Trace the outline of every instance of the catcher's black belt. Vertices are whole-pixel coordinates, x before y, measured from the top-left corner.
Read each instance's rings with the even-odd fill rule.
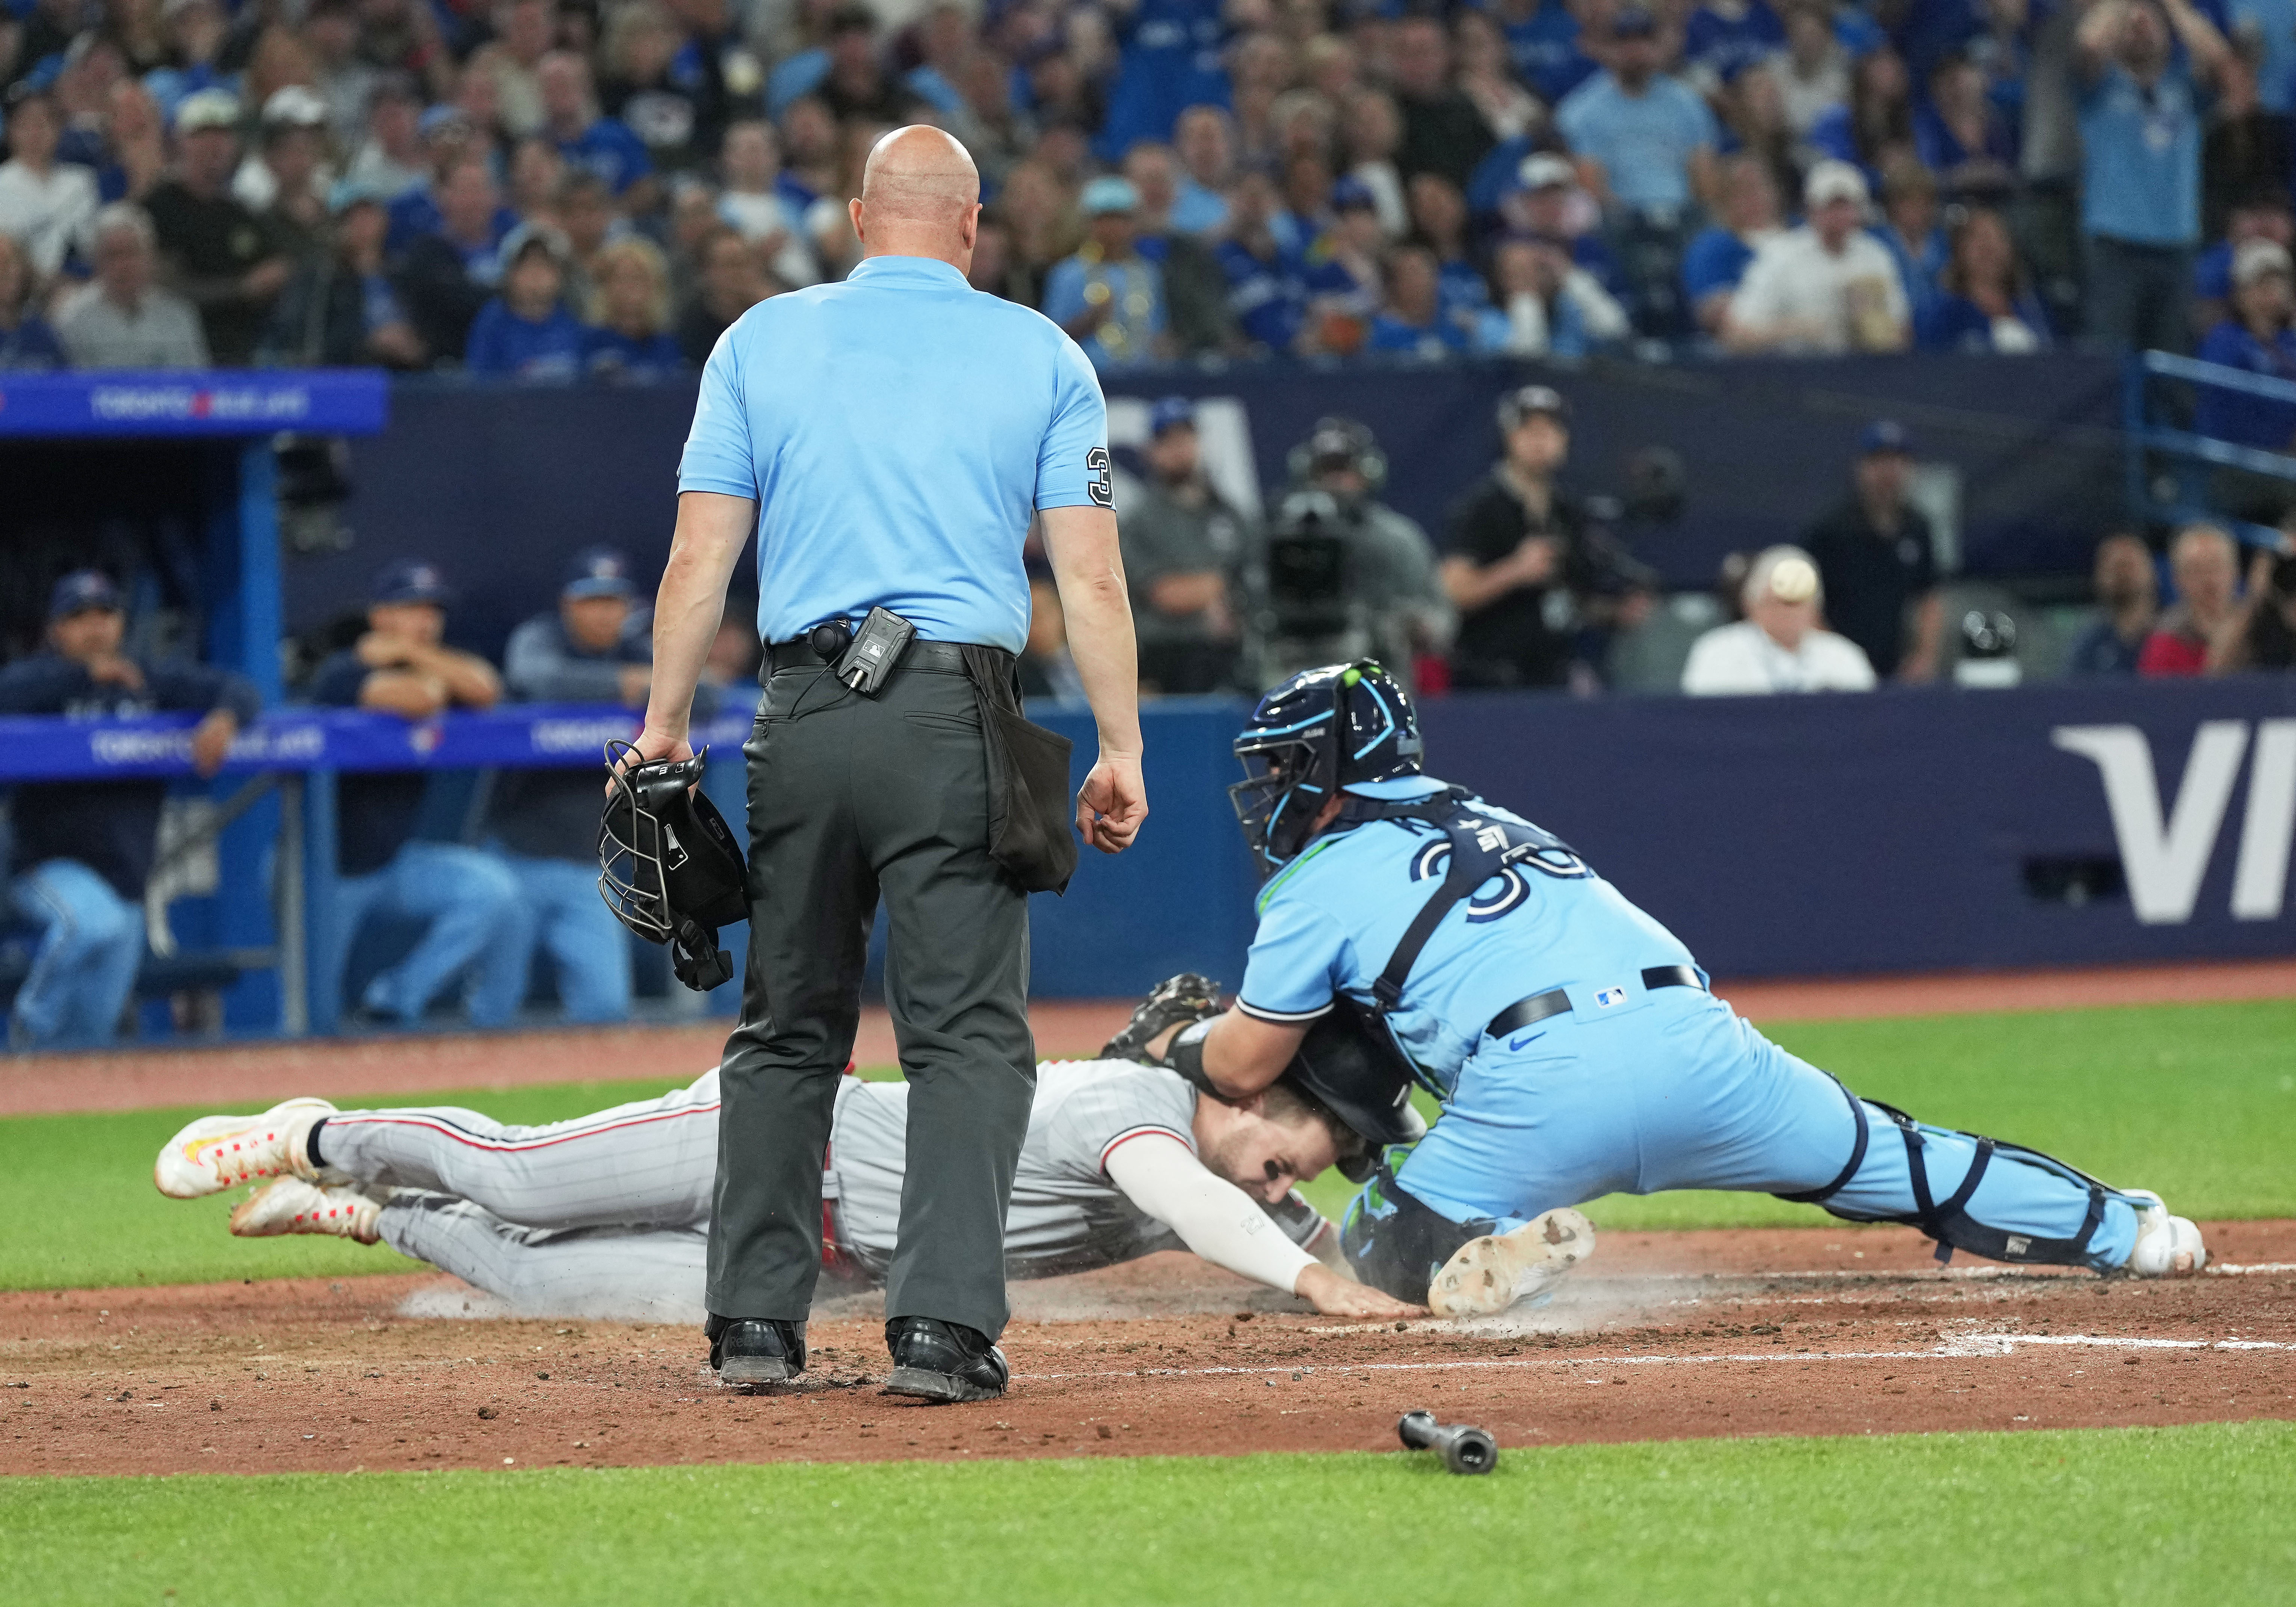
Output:
[[[1550,1017],[1569,1013],[1572,1007],[1566,990],[1556,988],[1527,996],[1494,1015],[1486,1030],[1488,1035],[1498,1038]],[[1646,989],[1677,987],[1702,988],[1696,971],[1691,966],[1675,965],[1644,969],[1640,980]]]
[[[965,644],[919,639],[910,641],[898,661],[899,669],[962,675],[966,673],[964,653]],[[770,673],[826,668],[826,662],[808,641],[802,638],[767,645],[767,660]],[[1005,650],[983,647],[975,651],[1003,654]]]

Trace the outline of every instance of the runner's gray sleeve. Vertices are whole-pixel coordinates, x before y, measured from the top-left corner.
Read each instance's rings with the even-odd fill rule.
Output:
[[[1159,1136],[1146,1141],[1123,1144],[1109,1152],[1108,1175],[1138,1208],[1172,1229],[1193,1253],[1210,1262],[1285,1293],[1294,1292],[1299,1275],[1316,1259],[1290,1239],[1260,1202],[1205,1168],[1192,1151]]]
[[[1134,1140],[1152,1136],[1176,1140],[1193,1155],[1195,1091],[1172,1072],[1122,1062],[1078,1062],[1074,1069],[1093,1074],[1067,1091],[1046,1131],[1048,1165],[1080,1183],[1094,1184],[1110,1177],[1109,1158]]]

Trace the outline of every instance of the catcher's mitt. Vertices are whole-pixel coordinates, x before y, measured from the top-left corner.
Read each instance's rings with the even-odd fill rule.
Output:
[[[1196,973],[1183,973],[1157,985],[1136,1008],[1127,1024],[1101,1050],[1099,1058],[1160,1066],[1165,1062],[1150,1053],[1148,1045],[1171,1029],[1220,1014],[1220,983]]]

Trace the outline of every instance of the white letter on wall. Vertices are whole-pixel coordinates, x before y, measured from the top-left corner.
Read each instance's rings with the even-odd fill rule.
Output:
[[[2259,722],[2243,832],[2235,869],[2231,909],[2236,920],[2276,920],[2284,910],[2292,841],[2296,833],[2296,718]]]
[[[2051,734],[2054,747],[2088,758],[2098,766],[2133,906],[2141,922],[2181,923],[2189,919],[2226,812],[2248,739],[2245,721],[2213,720],[2201,724],[2165,827],[2151,750],[2143,731],[2130,725],[2059,727]]]

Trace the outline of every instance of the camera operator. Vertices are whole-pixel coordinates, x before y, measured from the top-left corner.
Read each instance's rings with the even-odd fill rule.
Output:
[[[1400,679],[1412,683],[1414,659],[1447,650],[1456,618],[1437,578],[1431,545],[1417,523],[1377,500],[1387,463],[1369,429],[1357,421],[1328,416],[1289,455],[1293,485],[1274,510],[1254,577],[1260,649],[1257,684],[1264,689],[1306,668],[1361,657],[1375,657]]]
[[[2296,553],[2258,553],[2252,562],[2247,595],[2217,638],[2208,668],[2210,675],[2247,671],[2286,671],[2296,668]]]
[[[1638,623],[1649,607],[1648,575],[1601,526],[1590,522],[1584,505],[1555,485],[1569,454],[1570,412],[1567,399],[1552,388],[1533,383],[1509,393],[1498,402],[1497,421],[1504,455],[1487,476],[1451,512],[1440,581],[1463,618],[1452,659],[1454,683],[1463,687],[1560,687],[1572,683],[1574,670],[1591,685],[1609,628]]]

